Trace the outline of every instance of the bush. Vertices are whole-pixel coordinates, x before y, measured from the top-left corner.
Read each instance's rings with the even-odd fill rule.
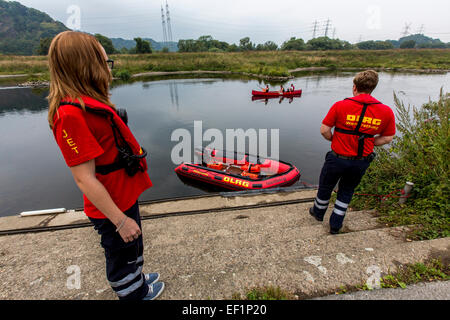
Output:
[[[304,50],[306,49],[306,45],[303,39],[297,39],[294,37],[293,37],[289,40],[284,42],[281,47],[281,50],[285,51],[286,50]]]
[[[124,81],[128,81],[131,77],[131,75],[129,71],[127,70],[113,70],[113,77],[118,78]]]
[[[400,48],[403,49],[410,49],[415,48],[416,44],[416,41],[412,40],[409,40],[405,41],[400,44]]]
[[[411,196],[404,205],[398,205],[398,198],[390,198],[382,203],[375,198],[364,198],[355,196],[352,205],[359,207],[376,207],[382,216],[382,220],[392,225],[404,225],[415,224],[415,230],[411,236],[416,239],[430,239],[450,236],[450,202],[449,164],[450,152],[449,125],[450,95],[441,91],[439,101],[426,103],[419,109],[413,108],[412,113],[409,106],[407,109],[394,93],[395,102],[397,109],[397,124],[398,134],[390,146],[377,148],[378,157],[369,168],[361,183],[356,191],[357,193],[388,194],[394,190],[403,188],[406,181],[411,181],[415,184]]]

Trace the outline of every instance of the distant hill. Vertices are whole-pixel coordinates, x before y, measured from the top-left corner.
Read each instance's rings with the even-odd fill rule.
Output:
[[[390,42],[394,45],[395,48],[400,48],[401,44],[407,41],[414,41],[417,48],[447,48],[450,46],[439,39],[434,39],[429,37],[422,34],[413,34],[415,35],[411,35],[404,37],[403,37],[398,40],[387,40]]]
[[[40,43],[40,38],[52,38],[57,34],[63,31],[70,30],[62,23],[54,20],[47,14],[32,8],[26,7],[17,2],[8,2],[0,0],[0,53],[5,54],[31,55],[36,53]]]
[[[120,51],[122,48],[126,48],[128,50],[135,47],[137,43],[133,40],[128,40],[121,38],[110,38],[116,50]],[[164,43],[160,42],[158,42],[150,38],[143,38],[143,40],[151,42],[150,43],[153,51],[160,51],[165,47]],[[168,41],[167,46],[170,52],[174,52],[178,51],[178,47],[177,42],[169,42]]]

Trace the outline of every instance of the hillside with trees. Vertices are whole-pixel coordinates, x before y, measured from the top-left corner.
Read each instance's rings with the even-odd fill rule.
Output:
[[[63,31],[69,30],[65,25],[60,22],[54,20],[47,14],[32,8],[26,7],[17,2],[8,2],[0,0],[0,53],[5,54],[28,55],[38,54],[41,43],[44,45],[57,34]]]
[[[399,49],[425,49],[450,48],[450,43],[445,43],[438,39],[434,39],[421,34],[410,35],[396,40],[390,40],[366,41],[353,44],[343,40],[320,37],[306,41],[300,38],[292,37],[279,45],[270,40],[259,44],[254,43],[247,35],[234,44],[214,39],[211,35],[203,35],[196,40],[192,39],[182,39],[177,42],[158,42],[150,38],[141,38],[135,37],[132,41],[120,38],[112,38],[96,33],[95,36],[103,46],[108,54],[127,54],[150,53],[159,51],[166,52],[237,52],[260,51],[304,51],[309,50],[318,51],[341,50],[376,50]],[[26,7],[17,2],[9,2],[0,0],[0,54],[23,55],[46,55],[51,41],[55,35],[63,31],[70,30],[62,23],[54,20],[47,14],[32,8]]]

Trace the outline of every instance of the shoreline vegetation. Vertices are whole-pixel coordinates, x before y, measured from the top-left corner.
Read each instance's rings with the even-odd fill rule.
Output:
[[[113,73],[115,79],[124,81],[147,76],[161,77],[175,75],[211,74],[215,75],[251,77],[269,81],[286,81],[292,78],[294,74],[305,72],[345,71],[354,71],[371,68],[380,71],[431,73],[444,73],[450,71],[450,49],[414,49],[406,50],[394,49],[390,50],[367,51],[359,50],[325,51],[259,51],[222,53],[208,52],[183,53],[122,54],[110,55],[115,62]],[[49,78],[47,56],[20,56],[0,55],[0,79],[16,79],[16,83],[21,83],[25,80],[32,86],[47,85]]]
[[[392,143],[387,147],[376,147],[377,157],[366,173],[356,191],[358,193],[378,195],[387,195],[384,197],[356,197],[352,200],[351,207],[357,210],[376,209],[381,222],[390,226],[412,226],[412,230],[408,236],[408,240],[426,240],[450,237],[450,195],[449,162],[450,152],[449,145],[450,93],[446,92],[441,88],[439,100],[426,103],[419,107],[405,106],[403,102],[394,94],[396,109],[397,128],[398,132]],[[414,187],[405,204],[398,204],[398,197],[390,197],[392,190],[401,189],[407,181],[414,182]]]

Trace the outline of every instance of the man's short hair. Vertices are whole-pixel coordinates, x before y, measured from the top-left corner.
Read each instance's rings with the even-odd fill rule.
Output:
[[[357,74],[354,79],[353,82],[355,85],[358,92],[371,94],[376,87],[378,83],[379,79],[378,74],[376,71],[372,70],[367,70]]]

